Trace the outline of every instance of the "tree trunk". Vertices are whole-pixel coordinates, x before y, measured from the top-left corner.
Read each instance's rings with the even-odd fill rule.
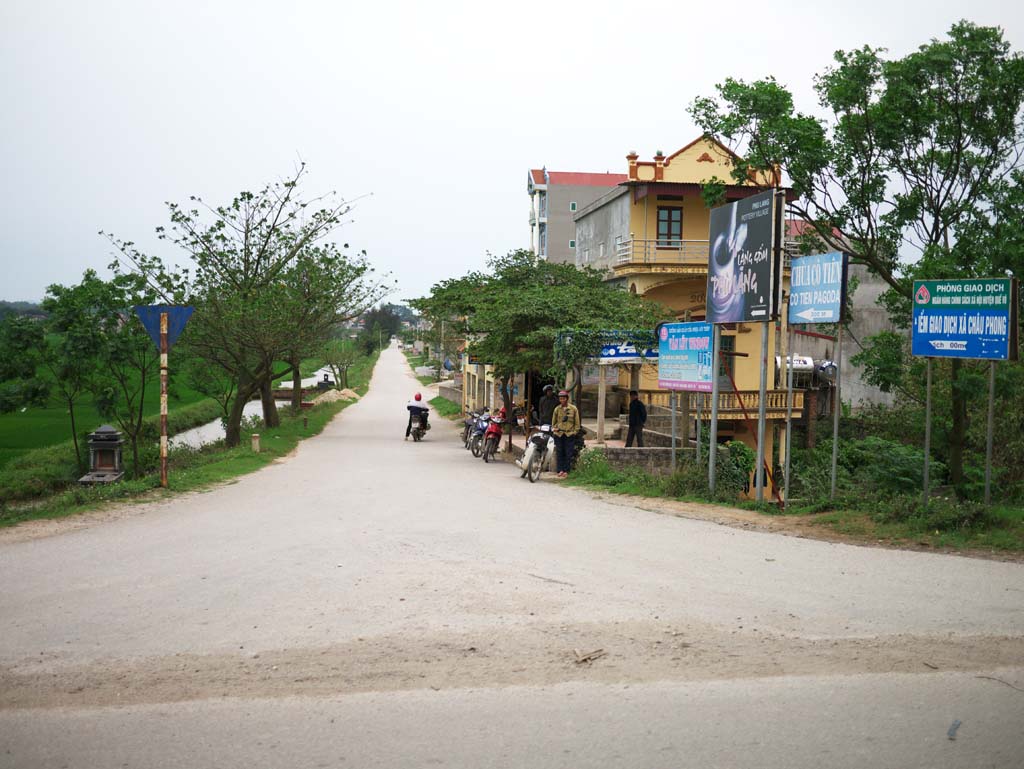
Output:
[[[957,492],[958,496],[962,496],[964,446],[967,428],[967,398],[960,377],[962,366],[962,361],[954,358],[951,362],[951,392],[952,426],[949,438],[949,464],[950,480]]]
[[[273,396],[271,379],[269,377],[263,379],[260,385],[260,393],[262,404],[262,408],[265,427],[272,428],[280,426],[280,419],[277,408],[276,402]]]
[[[302,379],[300,367],[300,362],[296,357],[289,361],[292,368],[292,384],[291,407],[296,413],[301,409],[302,395]]]
[[[225,442],[227,447],[231,448],[239,445],[241,436],[241,424],[244,408],[253,391],[252,386],[244,376],[240,376],[236,392],[236,396],[232,402],[227,416],[225,428]]]
[[[77,434],[77,429],[74,410],[74,401],[70,397],[67,401],[69,409],[73,442],[76,456],[76,460],[79,472],[84,471]]]

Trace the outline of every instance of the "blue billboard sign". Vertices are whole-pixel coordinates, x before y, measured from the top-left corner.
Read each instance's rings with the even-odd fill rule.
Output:
[[[799,257],[792,260],[788,320],[789,324],[826,323],[837,323],[841,321],[846,289],[846,256],[838,252]]]
[[[713,325],[705,322],[665,323],[659,327],[658,382],[659,388],[673,390],[704,392],[712,392]]]
[[[916,356],[995,360],[1017,359],[1017,321],[1018,291],[1016,282],[1011,279],[955,279],[914,281],[912,331],[912,354]]]

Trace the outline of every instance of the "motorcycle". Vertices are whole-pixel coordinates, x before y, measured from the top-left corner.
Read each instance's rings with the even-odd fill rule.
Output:
[[[484,437],[492,418],[485,410],[477,419],[473,428],[468,447],[474,457],[480,457],[483,445]]]
[[[550,425],[542,425],[529,437],[526,449],[520,461],[522,472],[521,477],[527,477],[532,484],[539,478],[542,471],[548,466],[553,438]]]
[[[503,432],[503,426],[505,422],[505,411],[503,407],[497,414],[492,417],[484,436],[482,453],[484,461],[489,463],[494,458],[499,447]]]
[[[473,435],[474,427],[477,421],[488,410],[484,409],[480,411],[469,412],[464,419],[464,425],[462,433],[462,439],[466,449],[470,449],[470,442]]]
[[[410,433],[413,438],[414,442],[419,442],[430,428],[426,412],[418,415],[414,415],[412,419],[412,427]]]

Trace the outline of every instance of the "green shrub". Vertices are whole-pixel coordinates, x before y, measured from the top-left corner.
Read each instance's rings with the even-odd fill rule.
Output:
[[[921,532],[932,531],[949,532],[982,527],[986,528],[1003,526],[1003,520],[992,514],[990,510],[980,503],[943,498],[930,499],[926,508],[921,495],[909,496],[904,495],[883,499],[878,499],[873,502],[874,512],[871,518],[880,523],[896,523],[905,524],[912,530]]]

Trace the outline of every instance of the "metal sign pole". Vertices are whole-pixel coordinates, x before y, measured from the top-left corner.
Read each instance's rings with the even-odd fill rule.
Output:
[[[709,489],[712,496],[715,494],[717,449],[719,388],[719,365],[720,355],[719,351],[720,341],[720,328],[717,324],[713,327],[712,356],[712,399],[710,420],[709,447]]]
[[[701,444],[702,432],[702,413],[704,406],[704,393],[699,393],[697,400],[696,440],[696,457],[698,465],[702,462],[702,448]]]
[[[929,461],[930,453],[931,419],[932,365],[932,358],[926,358],[926,402],[925,425],[924,450],[923,489],[923,505],[927,507],[929,499]]]
[[[990,365],[989,398],[987,420],[986,452],[985,479],[984,504],[989,507],[991,500],[991,476],[993,437],[994,415],[995,385],[996,362],[991,360]]]
[[[768,365],[768,339],[769,335],[768,322],[764,322],[762,326],[761,351],[761,362],[757,435],[757,459],[755,473],[756,500],[761,503],[764,499],[764,485],[766,480],[764,471],[765,455],[766,396]]]
[[[168,488],[168,462],[167,458],[168,448],[168,348],[168,312],[160,312],[160,319],[160,469],[161,487]]]
[[[839,421],[841,409],[841,383],[843,326],[840,318],[837,334],[836,356],[836,372],[835,395],[833,407],[833,434],[832,447],[830,501],[834,498],[836,493],[839,431]]]
[[[790,489],[791,447],[793,392],[794,335],[792,326],[788,324],[788,312],[787,315],[787,358],[787,408],[785,450],[785,464],[784,475],[785,493],[783,503],[783,511],[787,510]]]
[[[673,474],[676,472],[676,458],[677,436],[677,428],[676,413],[678,394],[674,389],[670,394],[671,416],[671,470]]]

